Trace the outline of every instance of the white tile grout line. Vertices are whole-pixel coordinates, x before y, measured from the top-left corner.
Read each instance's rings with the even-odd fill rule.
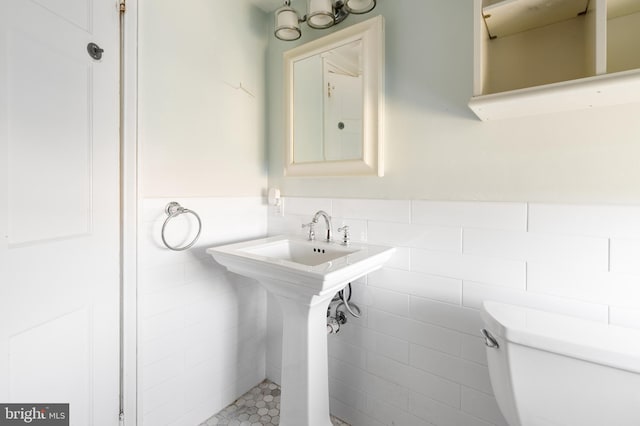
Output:
[[[607,266],[607,270],[608,272],[612,272],[611,267],[611,238],[608,238],[607,240],[608,248],[607,253],[608,257],[607,261],[608,265]]]

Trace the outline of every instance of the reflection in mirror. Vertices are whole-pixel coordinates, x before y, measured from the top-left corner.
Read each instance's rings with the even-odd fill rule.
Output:
[[[379,16],[294,48],[284,53],[287,160],[285,174],[291,176],[383,175],[382,152],[383,68],[383,19]]]
[[[294,106],[300,106],[293,111],[294,121],[294,162],[299,163],[323,161],[362,160],[363,110],[362,41],[357,40],[296,62],[293,73],[294,79]]]

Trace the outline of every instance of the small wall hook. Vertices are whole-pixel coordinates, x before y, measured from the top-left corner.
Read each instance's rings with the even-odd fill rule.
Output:
[[[253,98],[255,98],[255,95],[241,84],[243,83],[241,81],[238,86],[234,85],[227,82],[224,83],[226,84],[232,88],[237,90],[241,90]]]

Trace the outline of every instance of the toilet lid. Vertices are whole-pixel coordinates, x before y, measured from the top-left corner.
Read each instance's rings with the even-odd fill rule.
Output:
[[[486,328],[495,336],[507,341],[604,365],[640,373],[640,330],[608,325],[588,320],[490,301],[484,301],[481,314]]]

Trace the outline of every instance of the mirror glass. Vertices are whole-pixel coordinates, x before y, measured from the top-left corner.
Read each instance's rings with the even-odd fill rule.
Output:
[[[362,64],[362,40],[357,40],[295,62],[293,71],[294,85],[293,103],[296,108],[293,113],[294,138],[293,157],[295,163],[326,161],[355,160],[363,159],[363,87]]]
[[[285,101],[287,125],[287,160],[285,174],[290,176],[303,175],[315,176],[356,175],[382,175],[382,148],[381,144],[383,64],[383,26],[382,17],[378,16],[285,52]]]

